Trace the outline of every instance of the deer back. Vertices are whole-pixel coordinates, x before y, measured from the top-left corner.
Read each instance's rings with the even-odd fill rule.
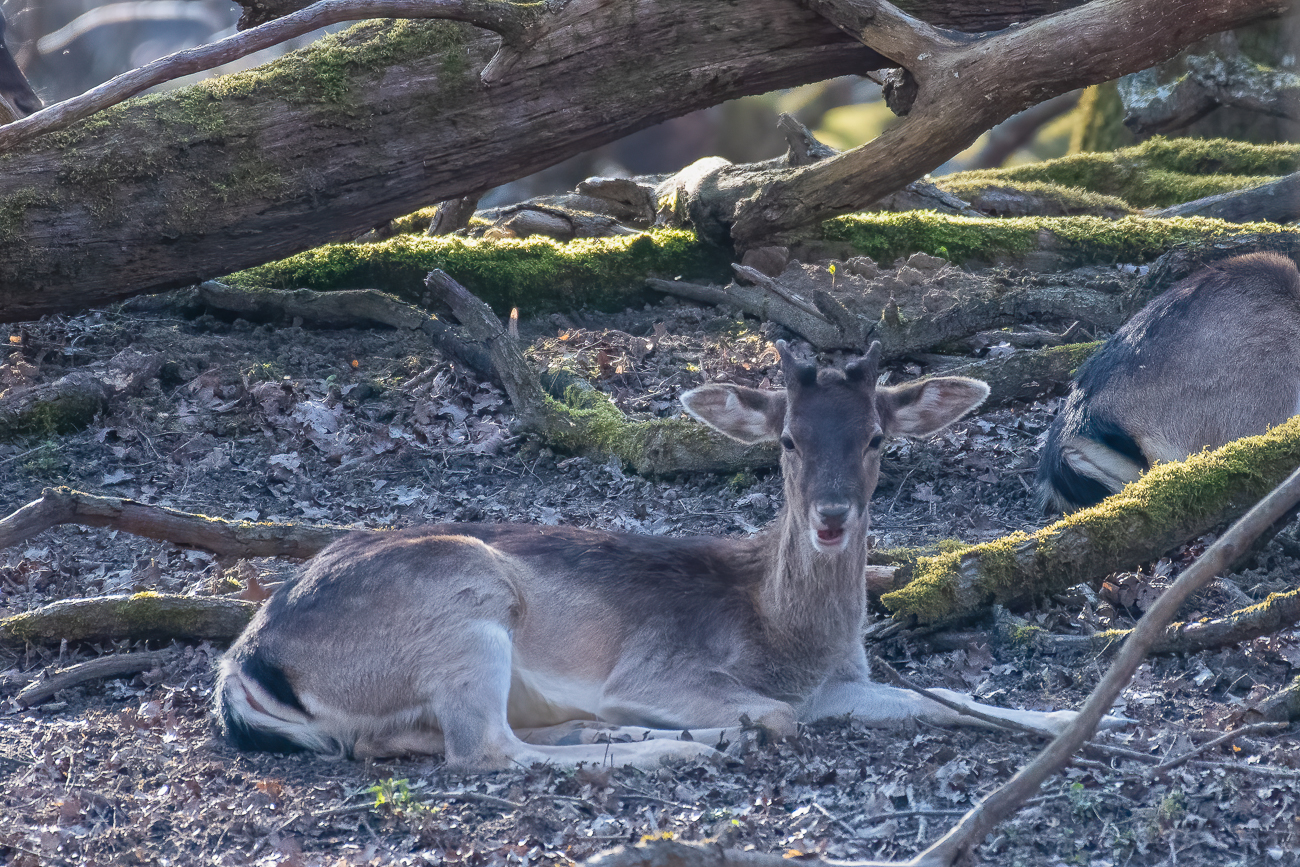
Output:
[[[16,119],[30,115],[42,108],[44,104],[33,89],[7,46],[5,39],[7,26],[2,13],[0,13],[0,93],[15,109]]]
[[[1291,259],[1275,254],[1253,254],[1224,261],[1198,271],[1146,305],[1081,367],[1062,408],[1049,431],[1039,469],[1040,491],[1046,504],[1068,509],[1097,502],[1159,461],[1178,461],[1206,447],[1215,448],[1238,438],[1260,433],[1300,412],[1300,275]]]

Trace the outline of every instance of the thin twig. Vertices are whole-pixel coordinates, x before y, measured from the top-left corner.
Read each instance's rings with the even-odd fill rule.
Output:
[[[949,865],[978,842],[1001,821],[1012,813],[1092,737],[1099,723],[1132,676],[1181,604],[1238,558],[1257,537],[1300,501],[1300,468],[1233,525],[1161,595],[1154,605],[1145,613],[1099,685],[1094,690],[1074,721],[1033,761],[964,816],[951,831],[911,862],[916,866]]]
[[[961,714],[981,720],[999,728],[1041,736],[1046,734],[1041,730],[1010,720],[998,718],[973,709],[939,695],[932,691],[911,682],[898,673],[892,666],[877,655],[871,654],[871,661],[880,666],[890,681],[896,685],[913,691],[929,699]]]
[[[1198,746],[1180,755],[1163,762],[1152,769],[1152,774],[1163,774],[1222,744],[1238,738],[1254,734],[1279,731],[1289,727],[1289,723],[1281,722],[1264,722],[1243,727],[1226,733],[1204,744]]]

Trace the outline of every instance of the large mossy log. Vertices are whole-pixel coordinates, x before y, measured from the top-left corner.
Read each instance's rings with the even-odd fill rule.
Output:
[[[559,242],[539,237],[516,242],[405,235],[376,243],[334,244],[229,276],[225,282],[240,288],[378,289],[412,300],[423,299],[423,276],[435,268],[444,271],[503,315],[516,306],[524,315],[586,305],[606,310],[638,305],[646,299],[645,277],[657,276],[729,280],[729,256],[679,230],[659,230],[636,236]],[[823,223],[803,254],[842,257],[865,255],[885,264],[919,251],[959,264],[968,262],[1047,263],[1062,266],[1152,262],[1174,245],[1209,247],[1230,241],[1279,248],[1300,247],[1300,232],[1268,224],[1236,224],[1201,218],[1163,220],[1138,217],[1110,220],[1098,217],[971,218],[926,212],[854,214]]]
[[[1236,518],[1300,466],[1300,416],[1262,435],[1238,440],[1212,452],[1204,452],[1179,463],[1159,464],[1141,479],[1093,508],[1080,510],[1032,534],[1019,532],[1000,539],[919,560],[910,584],[881,598],[884,604],[897,615],[933,622],[977,612],[994,603],[1012,606],[1159,557],[1173,547]]]

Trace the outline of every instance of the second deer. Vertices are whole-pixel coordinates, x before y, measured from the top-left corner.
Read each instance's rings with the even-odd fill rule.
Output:
[[[280,751],[304,749],[356,757],[443,753],[454,770],[485,771],[538,762],[655,765],[662,757],[712,754],[712,744],[737,737],[746,718],[778,736],[793,735],[798,722],[848,714],[872,726],[897,726],[917,719],[939,724],[988,725],[918,694],[871,682],[863,642],[869,501],[876,486],[883,440],[890,435],[924,436],[943,428],[983,402],[989,387],[975,380],[945,376],[891,388],[876,387],[879,344],[841,369],[822,369],[778,343],[787,388],[773,391],[718,384],[694,389],[682,398],[691,415],[743,442],[780,441],[786,502],[773,524],[752,538],[669,538],[545,526],[454,524],[391,532],[360,532],[334,543],[274,594],[222,661],[216,701],[228,735],[239,747]],[[1076,714],[1000,709],[947,690],[935,690],[959,705],[1052,734]]]
[[[1155,461],[1179,461],[1204,448],[1216,448],[1238,438],[1259,434],[1300,412],[1300,274],[1292,260],[1277,254],[1260,253],[1229,259],[1199,270],[1145,306],[1081,367],[1046,440],[1037,477],[1044,506],[1064,511],[1094,504],[1141,476]]]

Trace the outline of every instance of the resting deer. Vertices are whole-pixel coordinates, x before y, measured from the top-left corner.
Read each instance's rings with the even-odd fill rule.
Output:
[[[44,105],[33,89],[5,43],[7,26],[3,14],[0,12],[0,99],[6,104],[2,114],[13,116],[0,119],[0,123],[6,123],[30,115],[41,109]]]
[[[1148,303],[1081,367],[1061,410],[1049,430],[1039,467],[1038,484],[1044,507],[1063,511],[1095,504],[1137,478],[1156,461],[1179,461],[1205,448],[1216,448],[1241,437],[1259,434],[1300,412],[1300,274],[1292,260],[1278,254],[1253,254],[1222,261],[1197,272]]]
[[[778,343],[787,389],[768,391],[715,383],[687,392],[682,399],[692,416],[744,443],[780,440],[786,504],[770,527],[751,538],[668,538],[546,526],[460,524],[348,535],[318,555],[298,578],[279,588],[222,661],[216,699],[228,735],[239,747],[280,751],[304,749],[356,757],[443,753],[454,770],[484,771],[537,762],[655,765],[662,757],[712,754],[711,744],[736,738],[746,717],[777,737],[795,734],[796,722],[849,714],[873,726],[894,726],[918,719],[940,724],[985,724],[913,692],[872,683],[863,646],[868,513],[886,434],[924,436],[943,428],[981,403],[989,387],[975,380],[947,376],[885,389],[876,385],[879,344],[841,370],[821,369]],[[935,691],[963,706],[1054,734],[1075,714],[997,709],[944,689]]]

